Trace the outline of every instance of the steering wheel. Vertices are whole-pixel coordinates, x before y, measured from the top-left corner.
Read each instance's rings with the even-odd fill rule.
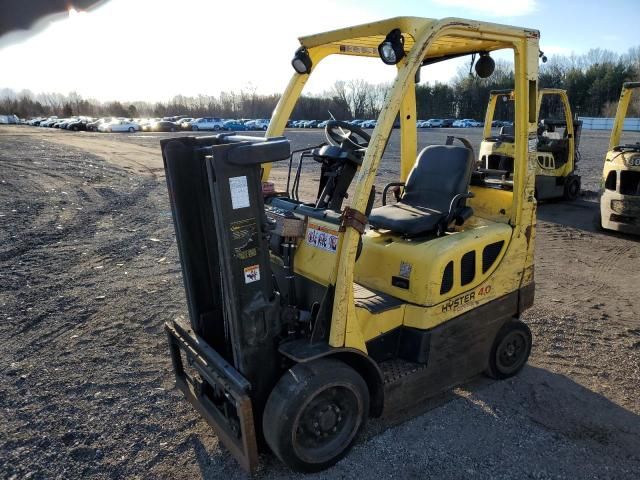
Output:
[[[325,136],[330,145],[339,146],[346,142],[351,144],[355,148],[367,148],[371,137],[363,129],[342,121],[332,120],[327,122],[325,129]]]

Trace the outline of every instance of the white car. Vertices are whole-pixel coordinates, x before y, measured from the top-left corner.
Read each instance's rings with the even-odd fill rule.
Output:
[[[191,122],[191,128],[193,131],[204,130],[212,130],[217,131],[222,130],[224,126],[224,121],[220,118],[216,118],[206,117],[204,118],[197,118]]]
[[[430,119],[425,122],[425,127],[428,128],[440,128],[444,126],[444,121],[441,119]]]
[[[268,128],[270,120],[266,119],[256,119],[254,120],[250,120],[245,122],[244,124],[247,128],[249,130],[262,130],[266,131]]]
[[[98,126],[98,131],[105,132],[128,132],[132,133],[140,130],[139,124],[126,120],[117,120],[107,123],[103,123]]]

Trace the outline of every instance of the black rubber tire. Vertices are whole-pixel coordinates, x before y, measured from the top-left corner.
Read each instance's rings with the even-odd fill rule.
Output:
[[[566,179],[564,189],[564,199],[570,201],[576,200],[580,193],[581,188],[581,184],[580,177],[572,175]]]
[[[190,128],[194,131],[198,131],[199,129],[199,127],[197,126],[193,126]]]
[[[218,125],[215,125],[213,128],[214,131],[218,131],[222,128]]]
[[[488,367],[484,374],[490,377],[498,380],[509,378],[519,373],[526,363],[531,351],[532,339],[532,335],[528,326],[519,320],[512,320],[505,324],[500,330],[496,336],[491,349],[488,363]],[[508,355],[512,347],[516,350],[513,355]],[[518,345],[514,347],[514,342]]]
[[[353,445],[366,422],[369,411],[369,392],[366,383],[358,373],[343,362],[332,359],[320,359],[309,362],[297,364],[282,376],[270,394],[263,414],[263,428],[265,440],[271,449],[280,460],[292,469],[299,472],[318,472],[333,465],[345,456]],[[313,433],[308,430],[310,426],[320,432],[320,428],[326,431],[342,426],[335,436],[330,433]],[[323,445],[308,447],[309,442],[327,442]],[[310,424],[311,417],[319,420]],[[318,439],[326,435],[327,440]],[[341,416],[349,411],[351,415]],[[325,419],[330,423],[325,426]]]
[[[129,127],[128,130],[130,133],[134,133],[135,132],[135,128],[133,127]]]
[[[604,229],[602,225],[602,221],[601,214],[600,205],[598,202],[598,207],[596,212],[594,214],[592,219],[592,223],[595,231],[598,232],[604,232]]]

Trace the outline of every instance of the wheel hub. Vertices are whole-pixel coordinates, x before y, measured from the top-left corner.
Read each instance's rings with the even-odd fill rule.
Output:
[[[314,425],[316,432],[324,436],[329,433],[335,432],[339,423],[342,419],[338,405],[332,404],[334,405],[329,405],[325,408],[319,411],[316,416],[316,421]]]

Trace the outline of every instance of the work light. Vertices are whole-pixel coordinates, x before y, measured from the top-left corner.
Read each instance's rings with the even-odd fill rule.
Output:
[[[475,65],[475,70],[478,77],[483,78],[487,78],[493,74],[495,67],[495,62],[490,56],[488,52],[480,52],[480,57],[477,61]]]
[[[300,47],[296,52],[291,62],[294,69],[297,73],[302,74],[308,74],[310,71],[312,66],[312,62],[308,53],[308,50],[304,47]]]
[[[394,29],[387,35],[384,41],[379,44],[378,49],[380,57],[385,64],[390,65],[395,65],[405,56],[404,47],[404,38],[399,29]]]

